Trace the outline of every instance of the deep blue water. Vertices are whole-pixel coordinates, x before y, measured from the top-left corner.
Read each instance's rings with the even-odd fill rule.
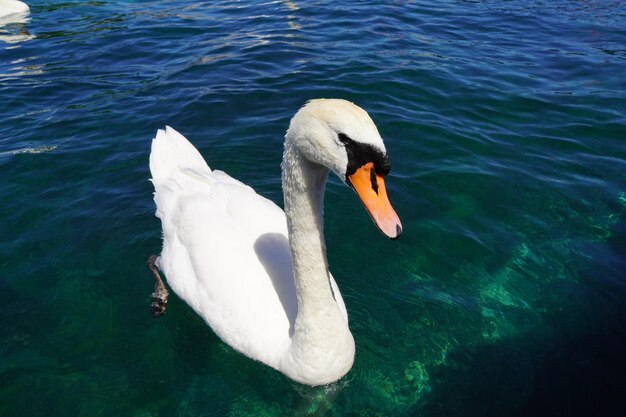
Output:
[[[32,1],[30,21],[0,27],[0,277],[0,416],[101,415],[166,416],[394,415],[401,416],[622,416],[626,407],[626,5],[619,1],[556,1],[327,2],[177,2]],[[350,99],[369,111],[385,140],[393,168],[386,187],[405,228],[399,242],[387,241],[377,232],[351,191],[334,178],[328,186],[325,209],[329,262],[347,305],[357,346],[356,364],[346,378],[328,387],[306,388],[230,349],[174,294],[166,317],[154,321],[147,309],[153,285],[144,261],[160,249],[160,224],[154,213],[148,167],[149,145],[156,130],[168,123],[193,141],[212,167],[225,170],[281,205],[280,166],[283,136],[291,116],[308,98],[333,97]]]

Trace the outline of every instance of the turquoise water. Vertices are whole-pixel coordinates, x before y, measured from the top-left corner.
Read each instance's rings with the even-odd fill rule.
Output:
[[[626,398],[626,4],[618,1],[528,1],[352,3],[322,2],[174,2],[32,1],[30,22],[0,27],[0,219],[0,416],[171,416],[392,415],[397,416],[622,415]],[[334,178],[328,186],[325,213],[330,266],[346,301],[357,346],[355,366],[344,379],[328,387],[306,388],[228,348],[178,297],[172,295],[167,316],[155,321],[147,310],[153,283],[144,262],[160,249],[160,223],[155,216],[148,167],[149,143],[157,128],[170,124],[194,142],[211,166],[225,170],[281,205],[280,168],[283,136],[291,116],[308,98],[345,97],[368,110],[385,138],[392,165],[387,191],[404,224],[404,236],[394,243],[378,233],[352,192]]]

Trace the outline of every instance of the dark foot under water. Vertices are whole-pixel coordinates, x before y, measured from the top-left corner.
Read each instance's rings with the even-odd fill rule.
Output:
[[[151,272],[155,281],[154,291],[151,296],[150,310],[154,318],[160,317],[166,313],[169,293],[164,284],[159,274],[158,269],[155,263],[157,259],[157,255],[153,255],[148,258],[147,264],[148,268]]]

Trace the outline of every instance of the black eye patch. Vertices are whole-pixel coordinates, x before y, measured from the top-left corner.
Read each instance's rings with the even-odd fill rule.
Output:
[[[383,176],[388,174],[390,170],[390,164],[387,155],[384,154],[372,145],[360,143],[353,140],[343,133],[339,133],[338,136],[339,140],[343,143],[346,149],[348,157],[348,163],[346,171],[346,176],[352,175],[358,169],[367,163],[372,162],[376,171],[372,171],[374,178],[372,181],[372,187],[376,192],[378,188],[375,178],[375,174],[379,174]]]

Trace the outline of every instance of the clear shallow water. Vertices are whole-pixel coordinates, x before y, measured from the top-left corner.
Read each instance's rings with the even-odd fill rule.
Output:
[[[618,1],[415,2],[384,5],[292,2],[212,3],[168,2],[31,2],[30,39],[0,40],[0,191],[0,225],[0,415],[175,415],[420,415],[621,415],[626,399],[626,150],[626,6]],[[358,349],[354,369],[331,387],[308,388],[238,354],[222,343],[185,304],[173,295],[167,316],[153,321],[147,310],[152,281],[144,265],[148,256],[160,250],[160,222],[155,218],[147,163],[150,141],[157,128],[169,123],[193,141],[213,167],[223,169],[280,204],[280,163],[283,135],[291,116],[305,100],[316,97],[340,97],[355,101],[369,111],[386,141],[393,168],[387,189],[406,230],[399,242],[386,241],[374,228],[354,194],[334,178],[326,191],[326,233],[330,264],[347,304]],[[6,36],[24,35],[21,24],[0,28]]]

